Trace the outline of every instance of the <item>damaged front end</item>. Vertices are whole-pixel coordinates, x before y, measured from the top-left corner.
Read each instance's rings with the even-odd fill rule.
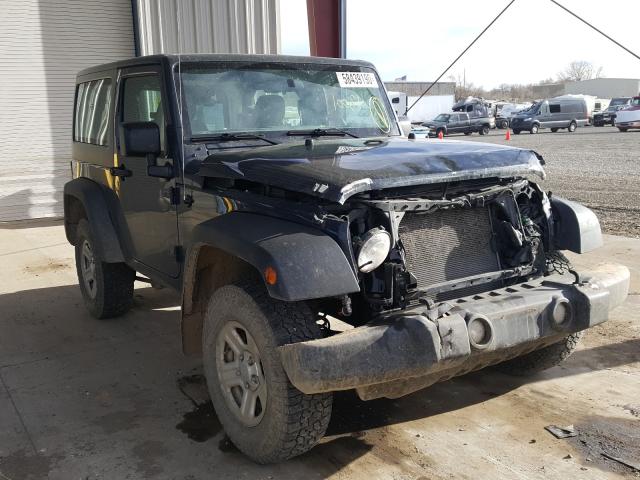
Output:
[[[305,394],[355,388],[362,399],[402,396],[447,378],[528,353],[606,320],[610,309],[623,302],[628,290],[629,272],[625,267],[605,267],[588,275],[575,273],[560,250],[569,249],[582,254],[602,244],[598,219],[587,208],[559,198],[549,198],[536,184],[525,179],[498,179],[494,178],[374,191],[354,196],[347,203],[352,258],[359,271],[361,294],[341,298],[342,308],[333,309],[329,301],[320,306],[323,311],[356,327],[322,339],[280,347],[284,366],[292,383]],[[375,234],[378,248],[388,248],[382,261],[359,263],[360,252]]]

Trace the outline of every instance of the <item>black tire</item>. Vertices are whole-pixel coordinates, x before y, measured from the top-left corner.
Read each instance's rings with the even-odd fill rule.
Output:
[[[559,129],[558,127],[554,127],[549,130],[553,133],[556,133]]]
[[[87,220],[81,219],[78,224],[76,237],[75,254],[76,268],[81,291],[86,307],[95,318],[102,319],[117,317],[127,312],[132,307],[135,276],[135,271],[123,263],[104,263],[95,252],[94,243]],[[87,248],[93,260],[87,256]]]
[[[514,129],[513,132],[514,134],[519,135],[521,132],[521,130],[519,129]]]
[[[226,433],[235,446],[250,458],[259,463],[270,463],[282,461],[304,453],[313,447],[325,433],[330,419],[332,403],[332,393],[307,395],[299,391],[290,383],[281,363],[278,347],[285,344],[320,338],[321,334],[312,312],[307,305],[301,302],[285,302],[272,299],[259,281],[235,285],[227,285],[215,291],[211,297],[205,315],[203,333],[203,363],[209,391],[217,415]],[[233,388],[240,388],[242,400],[250,389],[249,383],[225,388],[219,374],[220,363],[229,361],[238,365],[237,376],[244,361],[243,355],[236,359],[232,349],[228,350],[224,334],[231,328],[237,330],[239,324],[240,333],[244,328],[247,351],[250,356],[251,346],[256,349],[259,360],[261,380],[256,380],[257,389],[262,388],[264,383],[266,408],[262,409],[255,400],[251,414],[255,424],[248,425],[242,418],[241,401],[233,406]]]
[[[569,335],[559,342],[513,359],[509,360],[498,365],[495,367],[506,373],[518,376],[526,376],[533,375],[560,364],[570,356],[576,348],[584,332],[584,331]]]
[[[576,131],[577,125],[575,121],[571,121],[567,129],[568,131],[568,132],[572,133]]]
[[[473,132],[464,132],[464,135],[468,136],[472,135]]]
[[[628,129],[623,127],[618,127],[619,131],[622,132],[627,132]]]
[[[445,137],[446,133],[444,129],[437,129],[436,131],[436,135],[439,136],[441,132],[443,137],[444,135]]]
[[[539,130],[539,125],[535,124],[533,124],[530,129],[530,133],[533,134],[537,134]]]
[[[490,131],[490,127],[486,125],[483,125],[479,131],[479,134],[482,135],[488,135]]]

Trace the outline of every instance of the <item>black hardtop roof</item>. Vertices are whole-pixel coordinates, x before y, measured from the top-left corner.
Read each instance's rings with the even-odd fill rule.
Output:
[[[136,57],[115,62],[90,67],[78,72],[77,77],[79,77],[104,71],[127,67],[160,64],[168,64],[172,66],[178,63],[178,61],[191,63],[198,62],[206,63],[213,62],[242,62],[265,63],[290,63],[294,64],[307,63],[326,65],[346,65],[361,66],[375,68],[372,64],[366,61],[335,58],[303,56],[277,55],[247,54],[160,54],[156,55]]]

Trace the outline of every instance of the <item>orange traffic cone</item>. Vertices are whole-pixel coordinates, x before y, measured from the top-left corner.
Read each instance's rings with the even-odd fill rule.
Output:
[[[443,133],[441,129],[439,132],[438,130],[438,139],[442,140],[443,138]]]
[[[511,139],[511,135],[510,128],[507,128],[506,134],[505,136],[505,140],[509,141]]]

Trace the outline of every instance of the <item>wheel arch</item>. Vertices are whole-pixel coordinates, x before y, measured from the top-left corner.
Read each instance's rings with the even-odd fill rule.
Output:
[[[66,183],[64,187],[64,224],[67,240],[74,246],[77,241],[77,227],[80,220],[84,218],[88,221],[94,241],[96,252],[104,262],[111,263],[125,262],[125,258],[119,238],[111,214],[112,209],[107,200],[103,187],[91,180],[84,178],[77,178]]]
[[[338,244],[330,237],[319,230],[289,221],[252,213],[232,212],[207,221],[195,227],[192,233],[184,268],[182,306],[182,326],[183,348],[186,354],[200,353],[203,315],[210,295],[219,287],[250,276],[264,283],[269,295],[276,299],[287,301],[302,301],[311,299],[333,297],[360,291],[358,280],[348,260]],[[275,281],[267,282],[264,277],[268,268],[275,272]]]

